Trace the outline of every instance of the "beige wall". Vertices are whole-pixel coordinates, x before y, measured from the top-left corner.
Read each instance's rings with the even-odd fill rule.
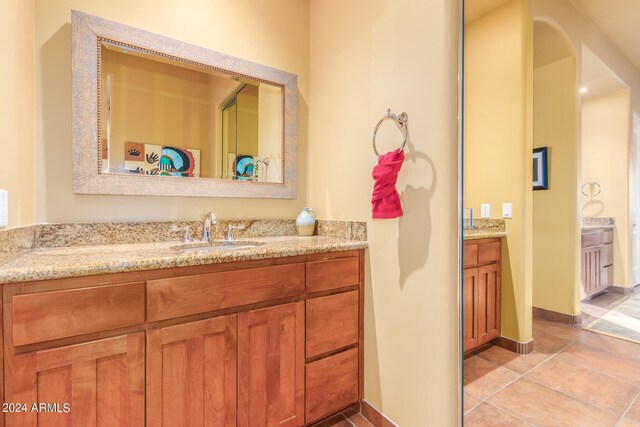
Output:
[[[615,216],[616,224],[614,232],[614,283],[618,286],[631,286],[629,275],[629,183],[629,150],[631,126],[630,93],[627,89],[610,94],[584,100],[582,107],[582,182],[596,181],[601,185],[602,191],[598,196],[582,198],[584,216]]]
[[[220,0],[171,2],[114,0],[107,2],[95,0],[36,0],[35,8],[36,84],[36,197],[38,222],[177,219],[192,219],[212,209],[221,218],[274,217],[295,218],[308,198],[307,152],[308,148],[309,62],[309,2],[297,0],[280,0],[275,7],[273,2],[258,2],[247,0],[226,1]],[[71,189],[71,51],[70,9],[75,9],[194,44],[298,74],[298,198],[294,200],[226,199],[73,195]]]
[[[528,342],[532,337],[531,327],[532,257],[532,193],[531,186],[532,164],[531,159],[532,141],[531,122],[532,20],[528,14],[526,0],[513,0],[465,26],[465,208],[474,208],[476,213],[480,213],[480,203],[490,203],[492,217],[501,217],[502,202],[512,202],[513,219],[505,219],[507,235],[502,244],[502,335],[521,342]]]
[[[456,423],[457,315],[457,233],[456,50],[456,2],[444,0],[348,0],[311,1],[311,134],[310,155],[311,205],[322,218],[367,220],[370,247],[366,263],[365,349],[365,399],[403,427],[452,426]],[[397,185],[406,214],[399,219],[371,221],[370,201],[373,182],[370,174],[376,160],[371,147],[371,132],[387,107],[408,113],[411,139]],[[385,152],[400,146],[401,135],[392,123],[384,123],[378,142],[378,151]]]
[[[3,59],[0,68],[0,91],[1,95],[0,110],[0,151],[2,155],[2,166],[0,170],[0,188],[9,191],[9,227],[13,227],[31,224],[35,218],[35,164],[34,151],[35,137],[34,124],[35,116],[34,91],[34,0],[3,0],[0,4],[0,55]]]
[[[580,313],[579,299],[580,231],[580,213],[577,186],[579,157],[578,148],[578,89],[576,61],[574,56],[534,69],[534,147],[548,147],[549,171],[549,190],[533,191],[533,306],[574,316]],[[564,43],[558,34],[556,44]]]

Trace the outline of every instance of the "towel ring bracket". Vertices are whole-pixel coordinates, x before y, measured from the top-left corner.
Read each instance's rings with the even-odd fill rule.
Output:
[[[403,135],[403,141],[400,149],[403,150],[406,144],[408,137],[408,115],[406,112],[402,112],[399,114],[391,113],[389,108],[387,108],[386,113],[378,122],[374,129],[372,140],[373,149],[374,153],[378,156],[380,155],[377,150],[376,145],[376,138],[377,132],[379,128],[383,121],[388,120],[393,120],[396,125]]]

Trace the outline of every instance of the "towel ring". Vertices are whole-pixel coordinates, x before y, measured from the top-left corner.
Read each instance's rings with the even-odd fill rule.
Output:
[[[383,121],[388,120],[393,120],[398,128],[402,132],[403,136],[403,141],[400,149],[403,150],[406,144],[408,136],[408,116],[406,112],[402,112],[399,114],[391,114],[390,110],[391,109],[387,108],[386,113],[378,122],[374,129],[372,140],[373,149],[374,153],[378,156],[380,155],[377,150],[376,145],[376,135],[379,127]]]
[[[594,181],[590,181],[582,185],[581,192],[582,194],[587,197],[592,197],[596,196],[600,194],[602,190],[600,184]],[[590,194],[590,195],[585,193],[585,187],[588,186],[597,186],[598,188],[597,192],[594,194]]]

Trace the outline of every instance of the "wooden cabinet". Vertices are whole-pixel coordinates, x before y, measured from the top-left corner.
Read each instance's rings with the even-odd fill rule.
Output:
[[[581,294],[582,299],[592,297],[604,291],[609,287],[613,285],[613,230],[604,228],[596,228],[582,230],[582,268],[581,281],[582,285]]]
[[[501,243],[499,239],[465,240],[464,249],[463,314],[464,350],[466,352],[499,337],[501,332],[501,314],[500,259]]]
[[[6,402],[26,402],[30,411],[1,416],[8,426],[196,426],[307,426],[363,399],[363,251],[348,251],[273,259],[259,260],[8,285],[3,286],[2,300],[4,387]],[[46,412],[31,412],[33,403],[50,404]]]
[[[236,426],[236,369],[237,363],[236,314],[151,330],[147,335],[147,426]]]
[[[464,279],[463,294],[464,298],[463,307],[463,313],[464,325],[463,329],[464,335],[464,350],[465,352],[476,347],[478,341],[477,336],[478,330],[477,326],[478,320],[477,312],[478,306],[477,302],[478,290],[478,268],[464,268]]]
[[[26,403],[26,412],[6,413],[6,426],[112,426],[144,426],[144,333],[135,334],[99,340],[51,349],[30,352],[9,357],[5,365],[8,369],[5,384],[7,402]]]
[[[238,410],[238,427],[268,427],[279,426],[292,427],[304,425],[304,301],[290,304],[241,313],[238,320]]]

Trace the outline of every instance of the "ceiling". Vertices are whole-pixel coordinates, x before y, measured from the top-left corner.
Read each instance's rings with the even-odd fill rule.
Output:
[[[640,17],[640,0],[570,0],[574,5],[598,27],[618,48],[629,60],[638,71],[640,71],[640,26],[638,21]]]
[[[466,24],[475,20],[481,17],[491,11],[501,6],[510,2],[512,0],[464,0],[464,20]]]
[[[583,99],[617,91],[629,87],[621,80],[593,53],[589,49],[585,47],[582,53],[582,77],[581,86],[587,88],[588,91],[582,95]]]

